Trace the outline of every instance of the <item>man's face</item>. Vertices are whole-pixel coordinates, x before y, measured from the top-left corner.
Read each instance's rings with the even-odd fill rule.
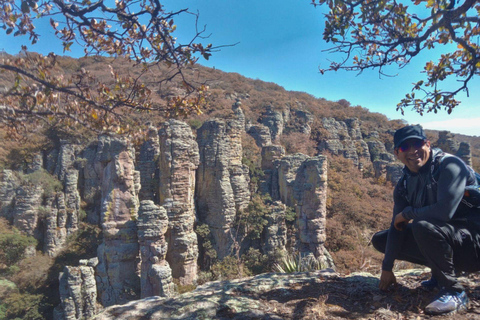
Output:
[[[430,153],[430,142],[428,141],[417,139],[408,139],[401,144],[399,148],[395,149],[395,155],[410,171],[415,173],[419,172],[420,168],[426,164],[429,159]]]

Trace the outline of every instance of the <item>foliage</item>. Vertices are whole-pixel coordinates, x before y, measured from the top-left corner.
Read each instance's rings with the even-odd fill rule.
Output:
[[[210,270],[212,272],[214,280],[228,280],[235,279],[240,277],[244,274],[243,271],[243,265],[239,262],[237,258],[233,256],[227,256],[221,261],[217,262],[213,264]]]
[[[107,130],[121,133],[129,130],[133,124],[124,115],[129,112],[166,112],[170,116],[199,112],[205,102],[206,86],[187,80],[183,70],[197,61],[200,55],[207,60],[214,49],[211,44],[205,46],[199,41],[205,30],[198,30],[191,41],[179,44],[174,34],[176,27],[173,19],[189,13],[186,8],[175,12],[167,11],[163,4],[156,0],[139,1],[129,0],[111,2],[103,1],[21,1],[7,0],[2,2],[0,13],[0,26],[9,36],[29,38],[24,40],[23,52],[15,57],[4,56],[0,63],[0,70],[10,81],[7,88],[0,93],[0,105],[5,106],[0,114],[0,119],[12,129],[26,124],[24,120],[37,121],[68,127],[78,124],[100,131]],[[121,69],[114,69],[110,60],[105,62],[110,66],[110,78],[105,80],[97,77],[89,70],[80,66],[67,76],[60,72],[57,57],[53,52],[46,56],[29,53],[26,45],[29,40],[32,46],[47,36],[52,31],[60,41],[65,52],[83,48],[85,55],[117,57],[125,60]],[[166,105],[157,105],[152,102],[152,89],[141,80],[150,69],[163,64],[169,68],[156,83],[157,87],[176,78],[182,84],[184,94],[171,96],[166,99]],[[42,35],[36,26],[49,18],[51,28]],[[125,72],[126,66],[136,66],[136,72]]]
[[[212,261],[214,261],[217,257],[217,253],[213,245],[213,238],[210,230],[208,224],[203,224],[196,227],[195,231],[200,239],[202,256],[203,256],[203,263],[201,264],[203,268],[208,269]]]
[[[245,271],[246,275],[252,275],[264,273],[270,271],[271,259],[266,255],[261,253],[260,250],[250,247],[246,253],[241,257],[245,267]]]
[[[372,178],[364,178],[359,170],[349,160],[342,157],[331,156],[328,162],[329,166],[328,175],[329,182],[327,196],[327,239],[325,245],[332,256],[336,266],[337,270],[346,272],[366,268],[365,264],[380,267],[382,256],[368,245],[371,236],[376,232],[388,228],[391,218],[391,211],[393,207],[393,188],[390,184],[380,185]]]
[[[4,304],[6,308],[6,319],[13,319],[36,320],[45,319],[41,312],[46,306],[43,300],[44,299],[43,295],[39,294],[19,293],[13,293],[4,299]]]
[[[262,233],[264,228],[268,222],[265,217],[269,212],[269,205],[271,202],[271,198],[267,195],[256,194],[252,197],[251,201],[245,210],[239,212],[237,216],[237,223],[238,227],[241,231],[240,233],[247,236],[252,240],[259,239]]]
[[[342,0],[312,0],[314,5],[327,5],[330,10],[326,15],[326,24],[323,37],[326,41],[334,44],[330,51],[343,53],[345,58],[339,62],[332,62],[328,70],[350,70],[362,72],[367,69],[378,69],[383,76],[385,67],[393,65],[403,68],[422,51],[444,46],[450,52],[440,55],[438,61],[428,61],[423,68],[427,78],[414,83],[412,91],[396,107],[403,112],[405,107],[412,107],[420,114],[433,111],[435,113],[443,107],[450,113],[460,103],[454,97],[461,91],[468,91],[468,82],[480,74],[480,49],[478,45],[480,38],[480,2],[473,0],[454,1],[448,0],[414,0],[411,7],[393,0],[358,1],[354,2]],[[451,78],[457,78],[459,86],[452,90],[443,90],[439,87],[442,81]],[[418,98],[417,92],[425,96]],[[321,74],[326,70],[321,69]]]
[[[298,251],[294,253],[287,253],[279,263],[274,264],[274,271],[281,273],[305,272],[324,269],[321,262],[315,258],[312,254],[304,255]]]
[[[7,222],[3,219],[0,219],[0,259],[7,267],[15,264],[21,260],[24,256],[26,248],[30,246],[35,246],[37,242],[33,237],[27,236],[21,233],[16,229],[8,226]]]
[[[49,173],[44,169],[40,169],[28,174],[20,174],[20,177],[23,184],[35,186],[41,186],[43,190],[44,196],[50,196],[55,194],[55,193],[63,190],[63,186],[61,182],[54,176]]]

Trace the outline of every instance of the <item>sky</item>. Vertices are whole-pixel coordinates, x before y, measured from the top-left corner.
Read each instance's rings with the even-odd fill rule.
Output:
[[[401,70],[395,69],[388,70],[393,77],[379,76],[378,70],[365,71],[361,74],[346,71],[328,72],[321,76],[318,68],[328,68],[330,60],[338,60],[339,56],[325,51],[331,46],[322,40],[324,21],[322,10],[313,6],[309,0],[165,0],[161,3],[168,9],[173,10],[187,8],[192,12],[199,12],[198,28],[206,27],[205,35],[210,36],[202,42],[211,43],[215,46],[226,46],[213,54],[208,61],[200,59],[200,64],[227,72],[235,72],[247,77],[275,83],[289,90],[305,92],[317,97],[333,101],[344,99],[350,102],[352,106],[361,106],[375,112],[384,114],[390,119],[402,119],[411,124],[421,123],[426,129],[447,130],[456,133],[480,136],[480,79],[475,78],[471,81],[469,98],[464,93],[457,98],[462,102],[450,115],[443,111],[422,116],[411,110],[405,110],[404,116],[396,109],[396,105],[411,89],[413,83],[424,78],[421,72],[426,61],[438,59],[434,52],[427,52],[418,57],[412,64]],[[195,30],[195,19],[191,14],[175,18],[177,30],[174,34],[181,41],[190,40]],[[0,49],[14,54],[20,50],[20,46],[26,39],[7,36],[1,31],[0,36]],[[30,50],[46,54],[54,49],[53,33],[45,35],[35,46],[29,46]],[[62,54],[59,46],[57,53]]]

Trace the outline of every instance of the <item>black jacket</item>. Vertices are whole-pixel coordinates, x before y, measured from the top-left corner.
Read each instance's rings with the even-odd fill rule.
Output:
[[[384,260],[382,266],[382,270],[391,271],[398,252],[403,241],[404,232],[395,229],[393,224],[395,216],[401,212],[406,219],[413,220],[430,220],[434,219],[445,222],[460,219],[474,222],[480,226],[480,215],[477,209],[471,209],[464,206],[459,206],[464,194],[465,187],[476,183],[474,172],[458,157],[444,153],[439,149],[432,149],[429,161],[416,173],[411,172],[406,166],[403,170],[404,174],[397,184],[394,191],[394,206],[392,222],[389,230]]]

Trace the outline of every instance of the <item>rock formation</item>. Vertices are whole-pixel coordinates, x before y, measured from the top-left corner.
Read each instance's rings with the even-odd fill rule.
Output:
[[[165,234],[168,228],[168,218],[166,210],[162,207],[156,206],[152,200],[143,200],[140,204],[137,225],[139,242],[141,257],[141,297],[159,296],[166,297],[172,296],[174,292],[174,287],[171,269],[166,259],[168,245],[165,239]]]
[[[328,137],[319,143],[318,148],[320,152],[328,151],[335,155],[341,155],[348,159],[351,159],[355,165],[360,167],[363,163],[361,162],[370,162],[370,154],[369,147],[365,141],[363,140],[359,121],[355,118],[342,121],[338,121],[333,118],[323,118],[322,121],[323,128],[328,132]]]
[[[137,298],[140,290],[140,282],[137,272],[137,260],[139,249],[135,219],[136,221],[138,208],[139,174],[135,174],[134,165],[135,155],[130,144],[124,139],[107,136],[101,136],[99,139],[96,158],[96,170],[100,173],[102,184],[101,189],[102,201],[101,212],[102,230],[104,241],[98,248],[97,284],[101,303],[105,306],[126,302]]]
[[[237,210],[245,209],[250,199],[248,168],[242,164],[242,156],[243,156],[241,139],[245,124],[239,119],[224,120],[214,119],[204,123],[197,133],[200,156],[200,163],[197,173],[197,180],[196,191],[198,216],[201,223],[205,223],[209,226],[214,240],[214,248],[217,252],[218,259],[222,259],[231,253],[233,240],[231,231]]]
[[[160,149],[158,131],[155,127],[149,127],[147,134],[147,138],[140,148],[139,157],[137,164],[138,170],[140,173],[141,189],[139,195],[139,200],[155,200],[158,192],[157,161],[160,153]]]
[[[97,292],[96,288],[94,268],[98,262],[96,258],[88,260],[80,260],[80,266],[75,267],[71,266],[66,266],[59,277],[60,301],[60,305],[55,308],[54,317],[55,320],[74,320],[91,319],[97,314]]]
[[[194,197],[195,183],[195,173],[199,163],[198,146],[188,125],[181,121],[171,120],[163,124],[159,131],[160,143],[160,153],[158,162],[159,172],[159,203],[167,210],[169,226],[166,237],[168,244],[167,260],[170,264],[174,278],[179,280],[182,285],[195,283],[197,276],[197,262],[198,252],[197,237],[194,231],[195,213]]]
[[[305,160],[299,169],[295,179],[295,193],[297,217],[297,223],[299,231],[299,238],[300,252],[306,252],[313,253],[316,259],[324,259],[326,250],[324,246],[326,238],[326,211],[327,189],[327,159],[323,155]]]
[[[0,217],[6,218],[10,223],[13,219],[13,213],[14,201],[16,193],[16,190],[19,184],[19,182],[17,178],[12,170],[5,169],[0,172]]]
[[[282,134],[285,127],[285,122],[282,113],[278,111],[274,110],[272,106],[267,106],[265,112],[261,116],[260,123],[264,125],[270,129],[271,137],[271,142],[278,142]]]

